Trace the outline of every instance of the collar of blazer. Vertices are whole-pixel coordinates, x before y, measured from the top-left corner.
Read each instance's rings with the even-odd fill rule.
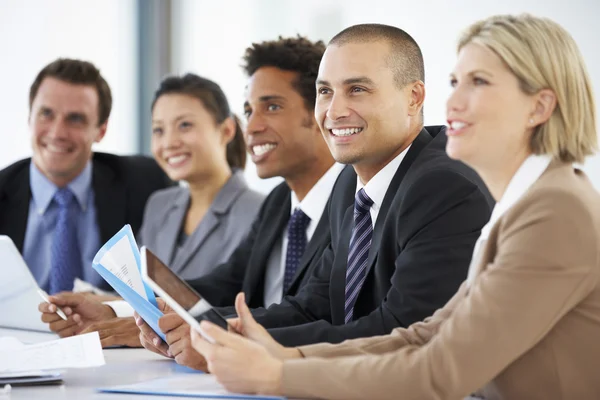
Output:
[[[243,172],[240,170],[235,170],[222,188],[218,192],[209,209],[212,212],[219,214],[227,213],[241,194],[249,188],[243,176]],[[189,190],[181,191],[181,195],[176,198],[173,202],[171,208],[188,208],[190,199]]]
[[[378,254],[382,236],[383,228],[386,218],[385,218],[389,210],[400,185],[412,164],[417,158],[421,152],[432,140],[432,135],[424,127],[412,143],[411,147],[398,168],[392,179],[384,197],[373,232],[371,248],[367,262],[367,276],[375,261]]]
[[[177,273],[181,272],[211,233],[216,229],[220,222],[220,216],[228,213],[242,193],[249,188],[244,180],[242,171],[235,171],[219,192],[213,201],[207,212],[187,240],[179,253],[172,261],[171,269]],[[182,191],[180,196],[174,201],[174,209],[171,210],[177,214],[168,213],[169,217],[176,217],[183,223],[190,199],[188,190]],[[167,240],[174,241],[170,247],[174,251],[175,247],[174,244],[179,232],[174,231]],[[181,224],[178,224],[177,230],[180,229]],[[173,252],[168,258],[173,258]]]
[[[532,176],[526,177],[521,183],[526,185],[519,188],[520,196],[507,207],[493,220],[491,219],[484,227],[480,236],[475,244],[472,258],[465,287],[470,288],[477,276],[483,272],[492,258],[491,254],[497,252],[496,244],[498,236],[503,220],[524,201],[528,201],[529,197],[538,195],[535,191],[536,187],[546,179],[550,175],[557,170],[563,168],[573,169],[573,165],[556,160],[549,161],[547,165],[543,156],[537,159],[537,165],[533,165],[533,175],[537,177],[532,181]]]

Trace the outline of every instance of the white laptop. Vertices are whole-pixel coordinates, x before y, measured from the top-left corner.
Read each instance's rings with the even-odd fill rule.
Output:
[[[18,250],[12,241],[8,236],[0,235],[0,303],[3,307],[0,311],[0,327],[23,329],[50,332],[48,325],[41,321],[41,314],[38,310],[38,305],[43,301],[38,291],[38,285]]]

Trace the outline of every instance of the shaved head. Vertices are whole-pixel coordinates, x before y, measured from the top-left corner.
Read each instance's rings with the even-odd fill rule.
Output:
[[[401,29],[392,26],[380,24],[361,24],[349,27],[345,29],[332,38],[328,45],[331,46],[342,46],[350,43],[383,42],[388,43],[390,50],[389,57],[387,61],[394,74],[395,81],[400,88],[410,83],[417,81],[424,81],[424,65],[422,53],[416,41],[407,33]]]

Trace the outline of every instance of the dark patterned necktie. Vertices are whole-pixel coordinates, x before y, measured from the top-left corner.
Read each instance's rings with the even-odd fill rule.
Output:
[[[311,220],[300,208],[296,208],[289,221],[287,230],[288,240],[286,256],[285,275],[284,274],[283,290],[284,296],[289,288],[295,276],[301,258],[306,248],[307,242],[307,235],[306,230]]]
[[[367,262],[369,251],[371,245],[373,229],[371,216],[369,211],[373,202],[366,193],[364,189],[360,189],[355,197],[354,216],[354,225],[350,242],[346,275],[345,300],[345,323],[352,321],[355,302],[366,277]]]
[[[49,291],[51,295],[62,291],[71,291],[73,288],[74,279],[81,276],[81,258],[76,230],[77,212],[77,204],[74,194],[67,188],[61,188],[55,194],[53,200],[59,207],[51,249],[51,266]]]

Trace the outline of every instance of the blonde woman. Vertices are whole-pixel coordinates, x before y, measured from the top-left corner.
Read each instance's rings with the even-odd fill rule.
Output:
[[[217,341],[211,345],[193,333],[194,347],[207,358],[209,370],[230,390],[301,397],[341,399],[460,399],[474,392],[488,399],[600,399],[600,279],[600,197],[584,174],[572,165],[593,153],[597,145],[595,106],[588,74],[576,44],[566,31],[550,20],[525,15],[493,17],[470,26],[458,44],[458,61],[450,80],[454,89],[448,101],[448,155],[469,164],[481,175],[498,203],[476,246],[468,278],[448,304],[425,321],[383,336],[348,341],[339,345],[322,344],[291,349],[281,347],[251,318],[240,295],[237,302],[240,319],[231,322],[246,338],[226,332],[205,322],[203,329]]]

